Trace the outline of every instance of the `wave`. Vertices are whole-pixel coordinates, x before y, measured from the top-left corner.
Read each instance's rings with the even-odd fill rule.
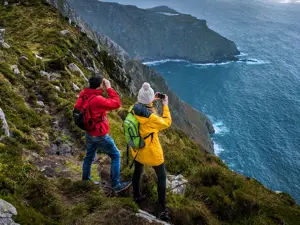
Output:
[[[239,53],[241,54],[236,56],[240,59],[236,61],[231,61],[216,63],[193,63],[186,60],[180,59],[171,59],[159,60],[155,61],[143,62],[144,65],[151,66],[155,66],[170,62],[180,62],[187,63],[186,67],[193,67],[191,66],[198,67],[209,67],[222,66],[234,63],[244,63],[248,65],[260,65],[272,63],[270,61],[257,59],[253,58],[240,58],[248,55],[247,53]]]
[[[215,134],[218,135],[223,135],[229,132],[228,128],[226,127],[222,121],[218,121],[220,122],[213,123],[213,125],[215,130]]]
[[[230,64],[235,62],[233,61],[227,61],[229,62],[214,63],[191,63],[192,66],[199,66],[203,67],[214,66],[212,67],[216,66],[220,66]]]
[[[271,62],[266,60],[252,59],[248,59],[244,60],[240,60],[237,62],[244,62],[248,65],[257,65],[270,64]]]
[[[219,143],[214,142],[214,152],[216,156],[219,156],[223,151],[224,153],[224,150],[221,145],[217,144]]]
[[[241,53],[238,55],[235,56],[237,57],[241,57],[248,56],[248,53],[239,52]]]
[[[181,59],[167,59],[163,60],[159,60],[155,61],[143,62],[144,65],[153,66],[159,65],[162,64],[169,62],[188,62],[188,61]]]

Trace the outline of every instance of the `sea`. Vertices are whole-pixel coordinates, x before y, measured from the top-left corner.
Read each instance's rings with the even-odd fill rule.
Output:
[[[209,27],[236,43],[241,53],[238,57],[242,61],[232,62],[202,64],[192,63],[179,59],[157,61],[144,63],[160,72],[166,80],[170,87],[180,98],[207,115],[213,122],[216,132],[212,137],[214,142],[215,152],[232,170],[246,176],[255,178],[269,188],[275,191],[287,192],[300,204],[300,1],[282,0],[190,0],[183,1],[175,0],[150,0],[138,1],[131,0],[123,1],[118,2],[125,4],[131,4],[146,8],[159,5],[167,5],[181,12],[188,13],[202,19],[206,19]]]

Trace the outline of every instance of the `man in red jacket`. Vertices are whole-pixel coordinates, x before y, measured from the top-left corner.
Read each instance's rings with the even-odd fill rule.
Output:
[[[111,179],[112,185],[113,190],[117,193],[126,189],[130,186],[131,182],[120,182],[120,153],[115,144],[113,139],[109,135],[109,129],[110,131],[109,123],[106,117],[107,111],[111,111],[117,109],[121,107],[121,102],[119,97],[117,93],[111,86],[109,80],[105,79],[102,76],[96,75],[89,79],[89,87],[81,91],[79,98],[83,98],[90,99],[90,104],[91,116],[94,122],[96,122],[95,129],[91,131],[86,131],[86,144],[87,150],[83,165],[83,180],[90,180],[91,165],[94,160],[97,153],[98,148],[103,152],[110,156],[111,160]],[[106,88],[109,98],[105,98],[102,94],[104,93],[103,87]]]

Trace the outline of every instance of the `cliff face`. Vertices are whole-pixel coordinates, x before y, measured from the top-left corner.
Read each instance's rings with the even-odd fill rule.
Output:
[[[70,3],[84,20],[93,25],[93,28],[109,37],[125,49],[131,57],[138,60],[147,61],[165,59],[184,59],[203,63],[221,61],[235,60],[235,55],[239,54],[236,45],[231,41],[225,38],[208,28],[205,20],[201,20],[189,15],[183,14],[164,6],[151,9],[141,9],[134,6],[127,6],[114,3],[101,2],[97,0],[69,0]]]
[[[113,41],[104,35],[91,29],[89,25],[70,7],[67,1],[47,0],[51,4],[59,9],[65,16],[69,18],[69,22],[75,22],[79,28],[98,44],[98,48],[108,51],[109,53],[117,58],[116,67],[115,71],[110,71],[111,75],[117,79],[123,88],[127,89],[132,96],[136,96],[138,90],[145,81],[149,81],[156,91],[161,91],[167,94],[170,99],[171,111],[174,123],[176,127],[181,129],[199,144],[203,150],[212,153],[214,152],[213,147],[213,143],[210,138],[209,134],[215,133],[211,121],[203,114],[195,110],[191,115],[191,107],[179,99],[175,93],[171,90],[169,88],[161,75],[147,66],[144,65],[140,62],[131,59],[125,50]]]
[[[81,181],[81,170],[85,149],[84,133],[75,126],[72,116],[73,107],[80,90],[86,86],[86,81],[96,70],[112,81],[112,85],[119,93],[124,107],[107,115],[111,126],[110,133],[121,153],[121,162],[122,180],[130,180],[133,173],[126,164],[126,147],[122,126],[122,117],[135,100],[130,94],[135,88],[128,86],[132,79],[138,79],[140,75],[151,76],[156,86],[159,81],[160,88],[167,88],[156,73],[151,71],[146,67],[129,60],[126,64],[130,69],[136,68],[136,78],[129,76],[119,58],[127,58],[126,54],[106,37],[95,35],[88,28],[84,34],[79,27],[62,15],[53,7],[42,0],[9,0],[5,5],[0,0],[0,29],[6,29],[1,38],[10,46],[0,46],[0,192],[0,198],[16,207],[16,210],[8,204],[4,207],[5,213],[1,215],[3,209],[0,205],[0,221],[12,223],[11,215],[16,223],[24,225],[33,225],[37,224],[54,225],[62,224],[66,225],[117,224],[127,225],[138,224],[154,224],[136,214],[139,209],[132,199],[130,191],[112,199],[109,187],[110,161],[108,157],[100,153],[92,166],[92,179],[101,181],[101,185]],[[169,184],[176,180],[174,189],[167,191],[167,205],[170,211],[172,224],[201,224],[212,225],[235,224],[279,224],[296,225],[300,220],[300,208],[288,194],[272,192],[254,179],[245,177],[233,172],[216,156],[206,153],[181,130],[173,127],[160,133],[160,139],[164,152]],[[157,199],[156,184],[156,175],[151,168],[146,167],[142,180],[142,192],[148,195],[143,207],[151,213],[156,209],[153,199]],[[61,9],[70,10],[62,0],[51,2]],[[174,106],[180,112],[185,110],[185,106],[178,100]],[[188,107],[186,113],[191,116],[199,116],[198,112]],[[188,180],[187,185],[176,188],[178,181]],[[171,179],[169,175],[181,173],[180,180]],[[175,189],[181,189],[183,195],[174,194]],[[97,44],[87,36],[98,37]],[[117,57],[112,55],[114,51],[123,53]],[[110,49],[110,54],[104,49]]]

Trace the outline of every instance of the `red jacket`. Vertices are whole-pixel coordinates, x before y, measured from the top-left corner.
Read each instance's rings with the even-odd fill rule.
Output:
[[[88,131],[87,133],[93,136],[103,136],[109,133],[110,129],[109,122],[106,118],[107,111],[111,111],[117,109],[121,107],[121,102],[119,97],[117,93],[114,89],[111,88],[107,89],[107,91],[109,98],[106,98],[102,95],[104,91],[95,89],[86,88],[80,92],[79,98],[85,95],[87,98],[93,95],[97,96],[90,101],[90,107],[92,119],[95,121],[99,120],[103,121],[101,122],[96,123],[96,129],[92,131]],[[79,102],[78,100],[74,107],[78,106]]]

